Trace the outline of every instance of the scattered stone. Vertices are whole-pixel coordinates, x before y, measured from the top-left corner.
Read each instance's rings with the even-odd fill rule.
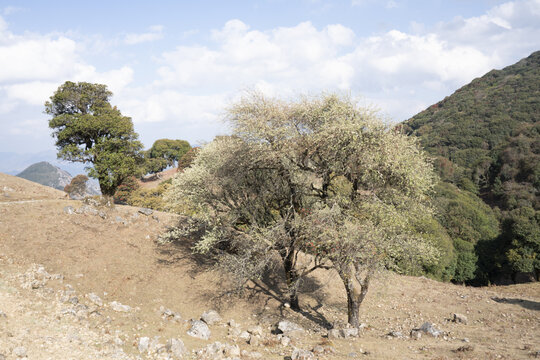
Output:
[[[323,354],[324,354],[325,350],[321,345],[316,345],[318,346],[315,346],[312,350],[313,353],[318,355]]]
[[[118,223],[124,223],[124,219],[123,218],[119,216],[115,216],[115,222]]]
[[[71,206],[67,206],[63,208],[63,212],[69,215],[71,215],[75,213],[75,209]]]
[[[456,323],[461,323],[467,326],[468,320],[466,316],[462,314],[454,313],[453,315],[453,319],[452,321]]]
[[[124,305],[116,301],[114,301],[109,304],[112,310],[119,312],[129,312],[131,311],[131,307],[127,305]]]
[[[280,342],[283,347],[288,347],[286,346],[290,345],[291,340],[290,338],[286,336],[282,336],[280,340]]]
[[[105,212],[101,211],[99,211],[98,214],[102,219],[106,219],[107,218],[107,214]]]
[[[291,358],[293,360],[315,360],[315,355],[311,351],[300,349],[295,348],[292,353]]]
[[[455,350],[452,351],[454,352],[470,352],[474,350],[474,346],[472,345],[465,345],[460,347]]]
[[[237,327],[239,326],[234,319],[230,319],[232,320],[229,320],[227,324],[229,325],[227,326],[233,327]]]
[[[298,337],[304,334],[305,330],[303,328],[296,324],[287,320],[283,320],[278,323],[277,328],[278,331],[290,337]]]
[[[254,335],[250,335],[250,337],[248,341],[248,344],[252,346],[258,346],[259,344],[259,339],[258,337]]]
[[[246,331],[242,331],[238,336],[238,337],[247,341],[248,339],[249,341],[250,335],[247,331]]]
[[[7,318],[7,316],[5,312],[1,311],[0,312],[0,318]]]
[[[187,332],[187,334],[193,337],[199,338],[202,339],[207,340],[210,338],[211,332],[206,323],[200,320],[191,320],[191,327]]]
[[[220,321],[221,321],[221,318],[217,311],[214,310],[210,310],[205,312],[201,315],[201,320],[205,322],[206,324],[211,325]]]
[[[162,306],[161,306],[159,310],[162,318],[163,320],[167,320],[172,321],[179,322],[182,320],[181,315],[169,309]]]
[[[146,208],[141,208],[137,211],[140,213],[144,215],[148,216],[152,214],[153,214],[154,211],[152,209]]]
[[[247,329],[248,333],[253,334],[251,335],[262,336],[263,334],[263,330],[261,326],[259,325],[255,326],[251,326]]]
[[[341,337],[341,335],[339,329],[330,329],[328,332],[327,337],[330,339],[337,339]]]
[[[96,294],[94,293],[90,293],[86,295],[89,300],[96,305],[101,306],[103,306],[103,302],[102,299]]]
[[[433,324],[429,322],[425,322],[421,327],[417,329],[412,329],[415,330],[420,331],[430,335],[434,337],[437,337],[441,335],[442,333],[440,330],[436,329],[434,325]],[[411,333],[411,338],[412,336],[412,331]]]
[[[226,357],[239,357],[241,353],[240,349],[238,345],[226,345],[224,350],[223,352]]]
[[[228,335],[234,337],[239,337],[241,335],[242,331],[237,327],[230,327],[228,331]]]
[[[141,337],[139,340],[138,345],[138,349],[140,353],[147,353],[149,349],[150,342],[150,338],[148,337]]]
[[[263,357],[263,355],[261,353],[257,352],[249,352],[245,350],[244,349],[241,353],[241,355],[243,358],[256,360],[257,359],[262,359]]]
[[[386,335],[390,336],[388,337],[397,338],[402,338],[405,336],[399,331],[392,331]]]
[[[182,359],[182,358],[186,352],[187,351],[183,341],[179,339],[176,339],[172,338],[174,339],[169,339],[169,340],[166,345],[169,350],[175,359]]]
[[[93,215],[98,215],[98,210],[93,207],[94,206],[87,205],[83,205],[82,207],[75,211],[80,214]]]
[[[417,329],[412,329],[410,333],[410,337],[415,340],[421,339],[422,333],[421,331]]]
[[[26,357],[27,353],[27,349],[23,346],[18,346],[13,349],[12,354],[17,357],[20,358]]]
[[[359,332],[358,328],[344,328],[339,330],[340,334],[341,337],[346,339],[352,337],[358,337],[359,333]]]

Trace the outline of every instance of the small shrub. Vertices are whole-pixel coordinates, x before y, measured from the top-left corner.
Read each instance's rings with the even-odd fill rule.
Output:
[[[140,188],[140,185],[135,177],[129,177],[120,184],[114,196],[114,202],[118,204],[127,204],[131,194]]]

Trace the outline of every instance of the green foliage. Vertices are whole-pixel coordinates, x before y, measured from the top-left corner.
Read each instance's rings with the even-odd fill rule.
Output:
[[[502,70],[494,70],[456,91],[453,95],[434,105],[402,124],[403,131],[419,138],[426,150],[437,158],[435,163],[443,180],[450,182],[471,193],[477,194],[491,207],[500,209],[502,219],[513,224],[516,216],[524,208],[540,209],[538,190],[540,186],[540,78],[540,52],[535,52],[528,57]],[[492,219],[482,227],[479,223],[484,221],[477,217],[472,220],[477,226],[472,226],[459,215],[459,211],[463,210],[471,215],[471,202],[460,196],[459,204],[449,204],[448,209],[451,213],[445,217],[443,224],[454,241],[458,238],[478,245],[476,249],[480,264],[479,275],[484,283],[505,271],[511,274],[526,268],[532,269],[531,257],[533,253],[525,244],[535,243],[532,232],[525,233],[530,239],[521,241],[514,247],[509,245],[514,236],[506,223],[503,227],[504,233],[491,237],[494,227]],[[502,249],[495,249],[496,245],[506,250],[506,256],[500,256]],[[534,224],[533,217],[523,216],[530,224]],[[488,237],[481,235],[489,233]]]
[[[191,148],[190,144],[184,140],[159,139],[155,141],[151,148],[146,153],[146,157],[148,161],[147,168],[148,172],[154,173],[159,172],[170,166],[174,166]]]
[[[118,109],[109,103],[109,99],[112,94],[105,85],[82,82],[78,83],[68,81],[62,85],[58,89],[45,104],[45,112],[52,117],[49,121],[49,126],[53,131],[58,151],[58,157],[66,160],[86,163],[90,163],[94,166],[89,168],[89,176],[97,178],[103,195],[112,196],[118,186],[124,179],[137,173],[142,159],[140,152],[143,145],[137,140],[138,136],[134,131],[132,122],[130,118],[122,115]]]
[[[197,147],[193,147],[195,148],[192,148],[182,156],[178,162],[178,167],[176,171],[181,172],[187,168],[190,167],[196,157],[199,150],[199,148]]]
[[[142,207],[153,209],[159,211],[164,211],[168,210],[167,205],[164,200],[163,196],[164,194],[170,186],[172,181],[170,179],[161,183],[155,188],[148,189],[140,188],[132,192],[129,196],[127,200],[128,204],[133,206]]]

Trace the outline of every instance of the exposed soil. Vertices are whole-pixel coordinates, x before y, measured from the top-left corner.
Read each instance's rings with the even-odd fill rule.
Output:
[[[529,359],[540,351],[540,283],[498,287],[472,288],[437,282],[430,279],[384,274],[376,278],[360,311],[365,327],[357,339],[326,339],[327,329],[346,320],[345,292],[339,279],[334,273],[326,271],[315,272],[304,284],[300,298],[304,312],[297,313],[283,306],[283,285],[279,280],[267,279],[251,284],[243,296],[227,294],[227,277],[211,270],[211,264],[203,257],[194,257],[189,240],[177,245],[160,245],[155,241],[160,233],[181,219],[176,215],[157,212],[147,216],[130,206],[98,207],[88,212],[81,201],[67,200],[62,192],[0,173],[0,358],[16,359],[16,347],[25,346],[28,359],[112,359],[165,356],[141,354],[137,348],[140,337],[160,337],[162,343],[172,338],[182,339],[188,351],[183,358],[199,358],[194,352],[216,341],[239,345],[240,349],[261,354],[263,359],[282,359],[291,355],[294,347],[309,350],[320,344],[327,350],[318,359]],[[208,341],[186,335],[189,325],[185,320],[197,319],[208,309],[217,309],[224,320],[210,327],[212,334]],[[269,330],[282,318],[292,321],[309,330],[304,335],[292,340],[291,345],[283,346]],[[228,336],[229,327],[226,322],[233,318],[243,330],[252,325],[261,324],[265,332],[257,346],[235,336]],[[427,321],[431,322],[444,333],[437,338],[423,336],[417,340],[409,339],[409,332]],[[56,275],[33,289],[26,280],[29,269],[32,274],[41,271]],[[76,305],[66,301],[66,290],[72,288],[80,303],[87,307],[81,316],[69,315]],[[181,315],[181,321],[164,320],[159,307],[167,308]],[[112,310],[112,301],[131,306],[131,310],[125,313]],[[96,308],[88,298],[88,293],[96,293],[105,304]],[[451,322],[454,312],[468,317],[468,324]],[[391,331],[401,331],[403,338],[386,336]],[[81,212],[71,213],[70,207]]]

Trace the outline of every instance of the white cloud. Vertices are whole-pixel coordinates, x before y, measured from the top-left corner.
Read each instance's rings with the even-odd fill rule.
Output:
[[[139,34],[135,33],[131,33],[126,35],[124,39],[124,42],[129,45],[133,45],[142,43],[146,42],[150,42],[162,39],[164,35],[163,36],[163,31],[164,27],[161,25],[155,25],[150,27],[148,32]]]

